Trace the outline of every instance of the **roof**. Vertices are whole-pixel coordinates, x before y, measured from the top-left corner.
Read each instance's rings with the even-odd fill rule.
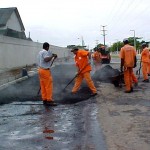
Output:
[[[17,8],[15,7],[12,7],[8,8],[0,8],[0,27],[6,26],[8,20],[13,12],[15,12],[19,22],[21,26],[21,28],[24,32],[25,30],[25,29],[20,16]]]
[[[0,29],[0,35],[3,35],[16,38],[28,40],[30,39],[27,39],[25,34],[24,31],[20,32],[7,28],[8,29]]]

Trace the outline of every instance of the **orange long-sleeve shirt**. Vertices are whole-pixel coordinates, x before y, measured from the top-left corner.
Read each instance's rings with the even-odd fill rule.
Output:
[[[149,50],[146,46],[146,49],[145,47],[141,53],[141,58],[142,62],[149,62],[150,61],[149,54]]]
[[[78,50],[76,54],[74,59],[75,59],[76,66],[80,69],[78,70],[82,72],[80,73],[88,72],[86,71],[91,71],[92,69],[89,63],[89,52],[84,50]],[[83,71],[80,70],[84,69],[83,70]]]

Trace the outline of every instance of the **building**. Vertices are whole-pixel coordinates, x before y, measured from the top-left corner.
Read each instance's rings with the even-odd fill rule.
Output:
[[[0,35],[8,36],[10,37],[22,39],[33,41],[32,40],[30,37],[28,39],[25,34],[25,29],[22,21],[17,8],[15,7],[11,7],[9,8],[0,8]]]

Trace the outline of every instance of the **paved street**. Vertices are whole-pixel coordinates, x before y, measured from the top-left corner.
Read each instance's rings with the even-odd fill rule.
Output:
[[[44,107],[39,99],[35,97],[31,98],[31,96],[36,95],[39,88],[38,78],[37,75],[33,76],[33,77],[14,85],[12,85],[1,92],[0,99],[0,110],[0,149],[6,149],[18,150],[22,149],[29,150],[35,149],[40,150],[107,150],[149,150],[150,146],[150,91],[150,83],[142,83],[142,74],[140,77],[139,82],[137,87],[134,87],[134,93],[124,93],[124,85],[121,87],[115,87],[112,83],[99,80],[95,81],[98,91],[98,95],[95,97],[90,97],[84,83],[81,90],[77,96],[73,96],[69,93],[73,84],[71,84],[63,94],[62,89],[74,75],[74,68],[68,65],[65,67],[58,66],[54,67],[55,77],[54,81],[55,87],[54,96],[59,105],[55,107]],[[102,72],[110,68],[103,64],[98,79],[102,79],[102,73],[106,77],[107,72]],[[109,65],[113,68],[119,68],[119,64],[113,62]],[[66,70],[70,70],[71,71],[62,78],[60,74],[65,74]],[[133,70],[136,71],[139,66]],[[67,81],[63,80],[67,77]],[[119,60],[115,61],[119,63]]]

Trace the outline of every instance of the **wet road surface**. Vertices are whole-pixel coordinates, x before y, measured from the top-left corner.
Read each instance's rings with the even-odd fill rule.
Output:
[[[59,104],[57,107],[44,107],[37,94],[39,87],[39,83],[37,75],[24,81],[14,84],[7,88],[2,90],[0,96],[0,103],[4,105],[0,105],[0,149],[17,150],[23,149],[26,150],[34,150],[32,149],[41,150],[107,150],[104,137],[102,133],[100,125],[97,116],[99,106],[96,102],[95,97],[90,97],[90,92],[84,82],[83,83],[79,92],[75,95],[71,95],[70,93],[73,86],[73,82],[68,86],[64,93],[63,89],[67,84],[74,76],[75,72],[75,68],[70,65],[61,66],[57,66],[52,69],[54,80],[54,97],[55,101]],[[114,74],[112,69],[110,66],[105,66],[107,67],[97,72],[93,76],[94,81],[100,80],[107,80],[112,73]]]
[[[0,150],[33,150],[33,149],[40,150],[106,150],[105,140],[104,140],[100,126],[97,120],[97,106],[96,102],[94,98],[89,98],[91,99],[85,101],[73,104],[59,105],[56,107],[46,107],[42,105],[40,101],[35,102],[31,101],[25,102],[14,102],[9,104],[1,105],[0,108]]]

